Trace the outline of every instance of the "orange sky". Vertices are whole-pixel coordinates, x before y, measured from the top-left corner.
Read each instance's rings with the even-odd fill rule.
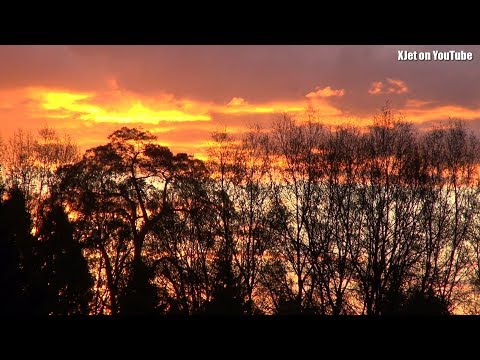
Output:
[[[223,129],[235,133],[243,132],[250,124],[259,123],[267,126],[284,111],[300,117],[306,108],[313,108],[321,119],[328,124],[349,123],[368,124],[375,113],[387,100],[408,120],[421,125],[452,118],[468,120],[475,130],[480,122],[480,69],[477,58],[479,47],[460,47],[475,54],[472,62],[436,62],[410,63],[397,61],[398,49],[423,50],[443,49],[447,47],[388,46],[0,46],[0,103],[1,135],[5,140],[17,128],[34,130],[46,125],[71,134],[83,150],[106,142],[108,134],[122,126],[140,127],[156,134],[162,144],[169,146],[175,152],[187,152],[204,157],[212,131]]]

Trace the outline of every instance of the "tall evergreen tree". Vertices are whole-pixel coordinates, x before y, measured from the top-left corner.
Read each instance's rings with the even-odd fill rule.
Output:
[[[16,188],[9,190],[7,196],[7,200],[0,204],[0,314],[13,315],[21,315],[34,314],[39,311],[36,288],[38,288],[36,280],[34,264],[34,243],[33,238],[30,233],[31,225],[30,216],[26,208],[26,203],[25,198],[22,192]]]
[[[87,262],[82,253],[81,246],[73,237],[73,229],[62,207],[56,204],[47,213],[39,231],[39,248],[38,253],[42,278],[45,282],[44,310],[49,314],[57,315],[88,314],[89,302],[92,296],[91,287],[93,282],[89,270]]]

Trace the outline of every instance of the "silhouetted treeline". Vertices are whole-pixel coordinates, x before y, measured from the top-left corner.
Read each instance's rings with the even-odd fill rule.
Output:
[[[106,144],[90,149],[80,158],[73,143],[44,128],[37,137],[18,132],[4,147],[0,217],[0,312],[4,314],[448,314],[454,312],[479,313],[480,269],[480,215],[479,138],[458,120],[420,132],[411,124],[397,120],[389,109],[384,109],[371,127],[327,127],[313,120],[298,122],[285,115],[270,129],[253,128],[238,140],[225,133],[214,133],[207,162],[182,153],[174,154],[147,131],[123,127],[110,135]]]

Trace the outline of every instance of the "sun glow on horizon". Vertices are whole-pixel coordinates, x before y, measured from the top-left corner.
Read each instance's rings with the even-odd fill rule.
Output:
[[[93,103],[94,95],[90,94],[81,94],[75,93],[46,91],[48,92],[40,92],[36,97],[40,102],[43,109],[54,112],[46,116],[60,117],[64,117],[66,113],[70,113],[73,117],[77,117],[82,120],[92,121],[96,123],[141,124],[148,124],[157,125],[160,121],[171,122],[204,121],[210,121],[211,117],[207,114],[190,113],[179,109],[153,109],[144,105],[141,100],[137,100],[129,105],[127,100],[125,104],[119,104],[112,110]]]
[[[250,124],[258,122],[264,126],[269,126],[279,115],[288,114],[303,122],[308,120],[309,111],[313,109],[314,118],[326,126],[354,126],[367,127],[372,124],[374,114],[364,113],[356,114],[343,108],[339,100],[352,93],[347,89],[323,84],[304,91],[304,95],[296,98],[261,101],[238,96],[219,102],[188,98],[165,92],[150,94],[143,94],[116,87],[100,90],[80,91],[67,88],[31,86],[0,90],[0,111],[4,117],[11,119],[3,131],[3,136],[8,139],[8,132],[20,127],[37,127],[46,122],[64,132],[70,132],[77,142],[82,151],[105,142],[108,135],[121,126],[139,127],[158,135],[162,142],[176,151],[205,155],[210,134],[223,127],[238,135],[248,131]],[[480,108],[470,108],[452,103],[443,103],[430,99],[423,99],[409,96],[404,104],[395,108],[405,121],[418,124],[447,120],[451,118],[470,120],[480,119]],[[389,85],[405,84],[399,80]]]

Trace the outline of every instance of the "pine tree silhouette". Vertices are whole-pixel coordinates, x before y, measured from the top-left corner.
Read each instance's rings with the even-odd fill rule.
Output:
[[[19,190],[15,188],[9,191],[7,195],[8,199],[0,205],[0,314],[9,315],[30,315],[41,314],[40,298],[38,290],[41,286],[39,282],[38,274],[35,270],[34,247],[34,239],[30,233],[31,225],[31,221],[30,216],[26,208],[26,202],[23,193]]]
[[[81,246],[73,239],[73,228],[61,206],[54,204],[46,216],[39,231],[39,244],[38,255],[41,266],[41,274],[46,286],[44,302],[44,310],[49,314],[59,315],[82,314],[88,314],[89,302],[92,296],[91,289],[93,282],[89,271],[87,262],[82,253]]]

